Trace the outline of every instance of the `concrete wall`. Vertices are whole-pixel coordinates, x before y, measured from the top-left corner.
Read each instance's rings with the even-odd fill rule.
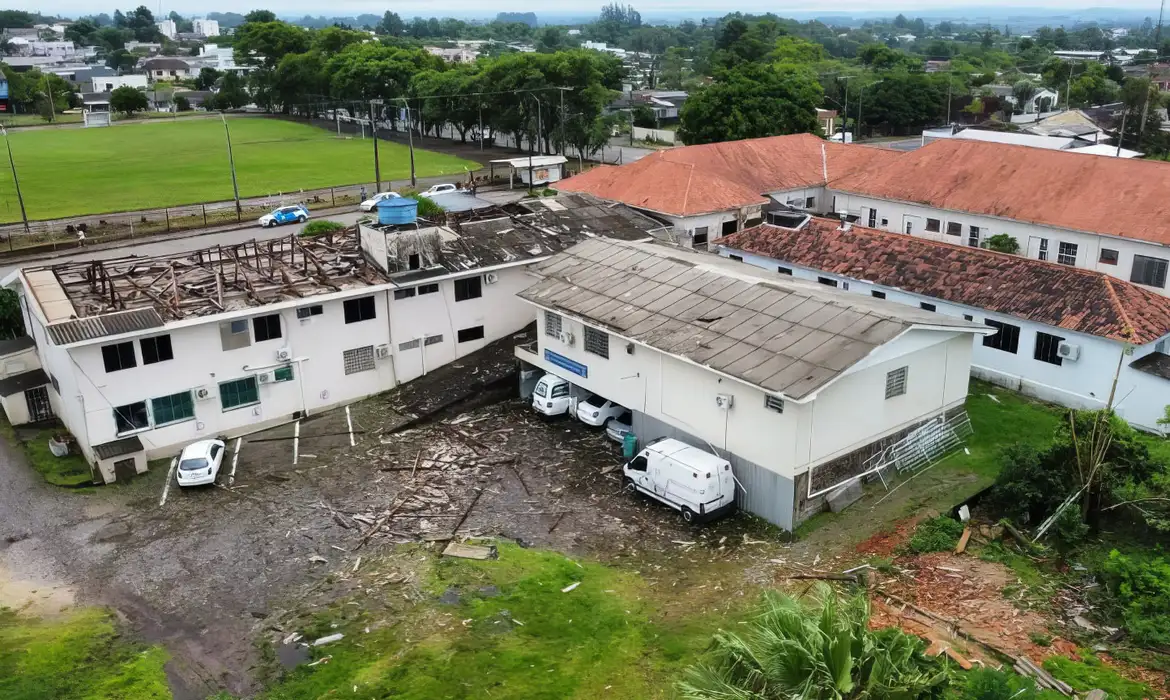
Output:
[[[773,270],[782,265],[792,270],[794,277],[815,281],[819,276],[838,280],[840,287],[859,294],[870,295],[875,290],[884,292],[888,301],[917,306],[924,302],[934,304],[938,313],[959,318],[970,315],[977,324],[989,319],[1018,326],[1020,330],[1018,351],[1014,354],[984,346],[980,337],[970,343],[970,371],[973,376],[990,381],[1034,397],[1073,408],[1101,409],[1106,403],[1123,344],[1100,337],[1076,332],[974,307],[954,303],[796,265],[780,260],[724,249],[721,254],[739,254],[746,263]],[[1115,410],[1135,426],[1154,432],[1161,432],[1156,420],[1164,415],[1164,407],[1170,403],[1170,380],[1128,368],[1130,363],[1154,351],[1156,342],[1134,348],[1132,356],[1126,357],[1118,381]],[[1080,360],[1065,361],[1059,366],[1034,359],[1037,332],[1055,335],[1081,347]],[[947,371],[954,374],[963,361],[956,357]]]
[[[11,425],[22,425],[30,422],[30,417],[24,392],[19,392],[6,397],[0,397],[0,403],[8,420]]]
[[[671,144],[676,143],[676,135],[674,131],[662,129],[647,128],[632,126],[633,138],[636,140],[651,140]],[[662,118],[669,118],[666,115]]]

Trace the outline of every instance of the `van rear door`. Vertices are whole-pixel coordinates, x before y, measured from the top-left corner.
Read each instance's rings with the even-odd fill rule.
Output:
[[[698,505],[702,498],[699,492],[704,486],[699,479],[700,475],[693,467],[668,457],[669,467],[663,470],[666,478],[665,488],[667,497],[674,502],[688,506],[693,512],[698,512]]]

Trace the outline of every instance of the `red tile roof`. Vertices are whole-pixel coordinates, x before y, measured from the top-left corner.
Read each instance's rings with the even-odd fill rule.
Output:
[[[887,162],[905,156],[900,152],[864,146],[832,143],[810,134],[791,135],[691,146],[659,151],[626,165],[599,167],[555,184],[558,190],[583,192],[636,207],[670,215],[686,216],[723,211],[766,202],[761,193],[824,185],[829,180],[871,166],[881,167]]]
[[[1141,345],[1155,341],[1170,332],[1170,299],[1103,273],[979,249],[855,226],[844,232],[836,220],[814,218],[800,231],[765,224],[722,238],[719,244],[738,250],[810,268],[1078,332]]]
[[[1170,163],[1096,156],[1001,144],[946,139],[935,142],[876,167],[854,170],[842,176],[831,176],[829,186],[834,190],[927,205],[932,207],[994,216],[1079,231],[1113,235],[1170,245]]]

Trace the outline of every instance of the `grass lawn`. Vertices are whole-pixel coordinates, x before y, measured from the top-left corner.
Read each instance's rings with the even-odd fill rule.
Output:
[[[218,119],[146,120],[137,124],[104,128],[20,130],[9,132],[25,204],[32,220],[192,204],[233,199],[233,194],[224,127]],[[229,118],[235,162],[241,197],[368,182],[373,180],[372,144],[370,140],[336,138],[331,132],[300,123],[259,117]],[[461,175],[480,166],[468,160],[416,149],[416,165],[418,176]],[[380,142],[381,175],[385,181],[409,179],[409,152],[406,145]],[[10,170],[0,168],[0,222],[20,221],[20,211]]]
[[[75,487],[92,484],[93,478],[88,464],[80,454],[70,454],[64,457],[56,457],[49,449],[49,439],[55,434],[53,429],[41,430],[33,435],[23,434],[19,438],[14,428],[0,415],[0,436],[14,446],[19,446],[24,452],[29,465],[43,477],[48,483],[59,486]]]
[[[118,632],[112,614],[97,608],[75,610],[61,617],[39,619],[21,615],[7,608],[0,608],[0,696],[6,700],[167,700],[172,697],[163,669],[168,654],[159,647],[147,647],[128,640]]]

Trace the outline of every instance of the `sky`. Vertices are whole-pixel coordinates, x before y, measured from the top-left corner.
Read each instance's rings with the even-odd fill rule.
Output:
[[[953,12],[958,9],[971,16],[977,16],[980,8],[1031,14],[1033,9],[1064,15],[1078,10],[1107,7],[1119,10],[1148,9],[1149,14],[1157,17],[1159,0],[1120,2],[1109,0],[977,0],[973,2],[948,2],[944,0],[843,0],[822,4],[784,0],[742,0],[729,4],[713,0],[636,0],[632,4],[644,14],[658,15],[679,12],[709,11],[712,17],[731,11],[789,13],[842,12],[876,12],[894,14],[898,12]],[[214,0],[160,0],[164,14],[173,10],[185,15],[198,16],[209,11],[245,12],[253,7],[266,7],[282,15],[302,15],[351,16],[364,13],[381,14],[388,9],[409,16],[484,16],[499,11],[521,11],[569,13],[591,14],[608,0],[589,0],[551,7],[547,2],[534,0],[432,0],[428,2],[411,0],[390,3],[380,0],[281,0],[267,3],[255,0],[245,3],[227,0],[221,5]],[[71,15],[110,13],[120,5],[105,0],[19,0],[5,4],[10,8]],[[159,0],[124,0],[125,9],[144,4],[157,13],[159,8]]]

